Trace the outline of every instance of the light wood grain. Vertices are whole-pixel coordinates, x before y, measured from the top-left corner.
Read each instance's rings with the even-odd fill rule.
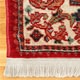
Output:
[[[64,79],[60,78],[8,78],[3,76],[4,68],[5,68],[6,58],[6,21],[5,8],[5,0],[0,0],[0,80],[80,80],[80,78],[62,78]]]

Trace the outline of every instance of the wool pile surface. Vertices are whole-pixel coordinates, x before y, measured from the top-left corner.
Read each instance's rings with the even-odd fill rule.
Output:
[[[65,77],[80,76],[80,34],[80,0],[6,0],[6,13],[7,21],[6,19],[7,24],[6,28],[7,34],[7,58],[6,65],[4,73],[5,76],[14,77],[34,77],[32,76],[39,77]]]

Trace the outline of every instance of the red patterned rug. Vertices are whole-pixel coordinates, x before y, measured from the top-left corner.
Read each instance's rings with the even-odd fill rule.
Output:
[[[66,76],[70,77],[75,76],[80,76],[80,34],[80,0],[6,0],[7,23],[7,46],[7,62],[5,70],[4,75],[14,77],[33,77],[31,76],[40,77],[50,77],[48,76],[55,77],[66,77]]]

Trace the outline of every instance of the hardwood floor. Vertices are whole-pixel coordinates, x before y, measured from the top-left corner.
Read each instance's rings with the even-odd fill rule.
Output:
[[[80,78],[73,78],[75,77],[71,78],[8,78],[3,76],[4,68],[5,68],[6,58],[6,24],[5,11],[5,0],[0,0],[0,80],[80,80]]]

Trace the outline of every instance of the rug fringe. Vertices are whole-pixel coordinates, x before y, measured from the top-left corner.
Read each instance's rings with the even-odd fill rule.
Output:
[[[70,59],[64,58],[60,59],[62,58],[58,59],[60,58],[49,59],[51,58],[46,59],[48,58],[44,59],[45,58],[39,58],[33,59],[35,58],[31,59],[33,58],[28,59],[20,58],[8,58],[7,61],[6,67],[4,73],[5,76],[10,77],[74,77],[72,76],[77,77],[79,77],[80,75],[80,61],[79,57],[78,59],[73,58],[75,59]]]

